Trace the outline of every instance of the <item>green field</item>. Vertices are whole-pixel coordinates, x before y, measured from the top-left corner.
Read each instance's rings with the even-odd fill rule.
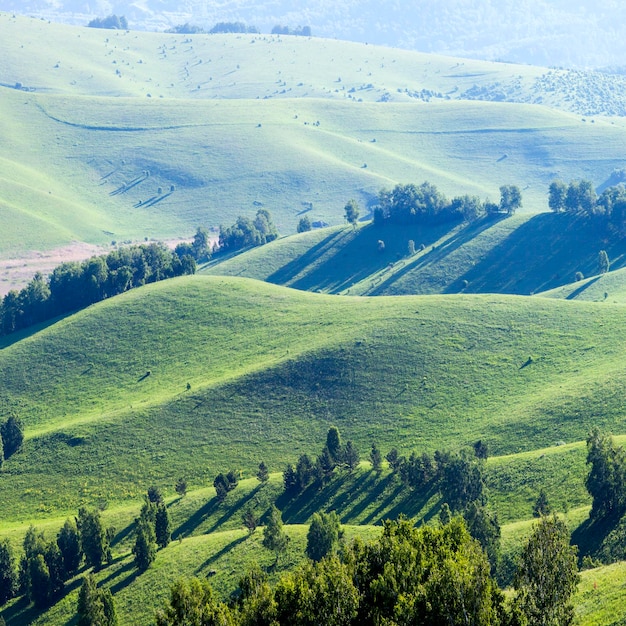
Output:
[[[232,36],[199,37],[75,28],[0,13],[0,48],[4,61],[0,107],[0,206],[4,227],[0,237],[0,259],[14,258],[76,242],[103,244],[149,238],[188,238],[199,224],[215,228],[242,213],[251,215],[261,204],[271,211],[282,234],[292,233],[301,214],[333,224],[342,223],[342,206],[353,196],[366,208],[381,188],[429,179],[450,196],[469,193],[496,199],[500,184],[518,184],[523,190],[525,211],[545,210],[547,185],[556,175],[568,180],[585,176],[600,185],[622,164],[626,127],[623,118],[584,119],[561,108],[565,100],[540,107],[521,95],[517,102],[486,102],[463,99],[463,94],[475,85],[521,80],[521,93],[546,71],[541,68],[470,61],[321,39]],[[424,89],[441,96],[411,97]]]

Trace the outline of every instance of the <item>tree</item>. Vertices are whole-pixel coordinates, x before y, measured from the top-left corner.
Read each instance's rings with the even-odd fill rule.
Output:
[[[209,233],[207,229],[199,226],[197,229],[192,242],[193,256],[195,260],[201,262],[209,260],[211,256],[210,237]]]
[[[18,581],[12,546],[7,538],[0,540],[0,607],[13,597],[17,589]]]
[[[314,465],[307,454],[302,454],[299,458],[297,463],[295,472],[297,484],[297,491],[303,491],[310,484],[314,476]]]
[[[36,554],[34,557],[28,560],[28,572],[30,584],[29,589],[29,596],[37,608],[44,608],[50,603],[52,594],[51,587],[50,573],[42,554]]]
[[[227,478],[223,473],[219,473],[214,480],[213,485],[216,491],[216,495],[219,501],[223,501],[228,493],[230,484]]]
[[[160,502],[157,506],[156,510],[154,526],[155,530],[155,537],[157,545],[162,549],[166,547],[170,543],[171,537],[171,525],[168,510],[164,502]]]
[[[487,460],[489,452],[487,444],[483,440],[479,440],[474,443],[473,447],[475,456],[479,459]]]
[[[153,527],[146,519],[138,518],[136,525],[136,537],[132,552],[135,558],[135,565],[141,571],[147,570],[151,563],[155,560],[157,547],[155,535]]]
[[[258,519],[254,512],[252,508],[247,507],[242,515],[242,520],[243,524],[246,528],[250,534],[254,533],[258,525]]]
[[[552,512],[552,508],[548,500],[545,490],[541,488],[536,502],[533,508],[533,516],[537,518],[548,515]]]
[[[605,250],[601,250],[598,255],[598,268],[600,275],[608,272],[610,268],[610,263],[608,255]]]
[[[451,522],[452,514],[450,508],[448,504],[444,502],[441,506],[439,513],[439,520],[442,525],[445,525]]]
[[[522,196],[519,187],[512,185],[504,185],[500,187],[501,200],[500,198],[500,210],[507,213],[509,215],[513,215],[522,205]]]
[[[481,545],[487,556],[491,566],[491,573],[494,574],[497,568],[500,557],[500,549],[501,529],[496,514],[485,507],[473,501],[466,509],[463,514],[467,528],[470,533]]]
[[[331,513],[315,513],[312,518],[307,535],[307,540],[306,553],[309,558],[315,561],[319,561],[334,551],[342,535],[339,518],[333,510]]]
[[[157,486],[153,485],[148,488],[147,493],[147,497],[149,502],[156,504],[163,503],[163,498],[162,494],[160,490]]]
[[[12,414],[0,427],[0,433],[2,440],[4,451],[4,458],[8,459],[21,448],[23,441],[23,426],[21,420]]]
[[[297,227],[297,231],[298,233],[307,232],[311,230],[312,229],[312,225],[310,220],[308,216],[303,216],[299,221]]]
[[[109,589],[99,589],[92,574],[88,574],[83,580],[79,593],[77,606],[78,626],[117,626],[117,618],[113,598]]]
[[[235,622],[229,607],[219,600],[207,580],[200,581],[196,578],[180,580],[173,585],[170,595],[170,600],[163,609],[156,612],[156,626],[235,626]]]
[[[178,495],[182,497],[186,496],[187,490],[187,481],[183,478],[182,477],[177,480],[175,487],[175,490]]]
[[[555,180],[550,184],[549,191],[549,198],[548,203],[549,207],[553,212],[558,213],[565,209],[565,205],[567,193],[567,187],[565,183],[559,180]]]
[[[78,569],[82,556],[82,552],[76,522],[73,520],[67,519],[57,535],[57,542],[63,561],[64,579],[66,580],[72,577]]]
[[[401,463],[401,459],[396,448],[392,448],[386,456],[386,460],[388,461],[389,465],[394,472],[398,471]]]
[[[370,454],[370,461],[372,465],[373,470],[379,473],[382,469],[382,455],[378,447],[377,447],[376,443],[372,443]]]
[[[347,626],[360,621],[355,621],[359,603],[359,594],[352,577],[350,568],[336,557],[330,557],[318,562],[307,562],[296,569],[285,574],[278,582],[274,595],[277,607],[277,618],[273,624],[291,624],[301,626]]]
[[[331,457],[335,463],[339,463],[343,460],[342,455],[343,452],[340,434],[338,428],[332,425],[327,432],[326,447]]]
[[[262,483],[266,483],[269,479],[269,473],[267,465],[262,461],[261,460],[257,473],[257,479]]]
[[[576,546],[569,546],[569,533],[564,522],[555,516],[542,518],[536,525],[522,552],[519,567],[515,577],[514,586],[517,593],[515,603],[530,624],[541,626],[558,626],[570,624],[573,618],[573,607],[571,601],[579,580],[577,565]]]
[[[360,211],[358,203],[352,199],[344,206],[345,217],[346,221],[353,226],[354,229],[356,229]]]
[[[443,500],[448,503],[452,511],[462,511],[470,502],[479,501],[483,498],[484,485],[482,473],[482,466],[476,458],[462,451],[461,455],[453,455],[444,463],[440,463],[440,470],[442,475],[440,488]]]
[[[587,464],[591,466],[585,482],[586,488],[593,500],[590,515],[592,519],[603,518],[622,514],[626,504],[626,460],[623,448],[615,446],[611,436],[600,432],[596,427],[590,433],[587,439]]]
[[[287,465],[283,473],[283,483],[285,492],[289,494],[297,493],[299,490],[299,486],[297,476],[292,464],[287,464]]]
[[[358,451],[350,439],[346,444],[344,452],[343,457],[345,463],[348,467],[351,472],[358,466],[360,459]]]
[[[277,564],[280,555],[286,550],[289,539],[283,528],[281,515],[279,510],[272,504],[266,524],[263,531],[263,535],[262,546],[269,550],[275,552]]]
[[[109,559],[110,553],[109,542],[106,531],[101,521],[99,512],[95,510],[89,510],[84,507],[80,507],[77,521],[77,527],[81,546],[87,565],[97,570],[101,567],[104,561]]]

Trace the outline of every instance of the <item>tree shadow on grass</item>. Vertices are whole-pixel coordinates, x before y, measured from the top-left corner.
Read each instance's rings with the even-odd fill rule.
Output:
[[[211,556],[195,570],[195,575],[200,573],[218,560],[233,549],[238,545],[245,541],[249,536],[247,534],[235,539],[226,545],[216,553]]]
[[[262,485],[257,485],[253,490],[247,493],[244,497],[240,498],[233,502],[231,502],[224,514],[206,531],[206,534],[213,532],[233,517],[237,513],[242,514],[246,504],[256,496]]]
[[[619,515],[614,515],[610,517],[596,520],[588,518],[575,529],[571,536],[571,545],[577,545],[579,549],[578,553],[581,560],[583,556],[589,555],[593,557],[597,557],[599,552],[603,547],[603,545],[609,534],[617,528],[622,519]],[[623,559],[623,553],[618,557]]]
[[[173,532],[171,537],[175,540],[190,535],[205,519],[215,512],[220,503],[217,497],[214,497],[206,503],[177,528]]]
[[[114,584],[110,586],[110,592],[114,595],[121,591],[130,585],[142,572],[135,566],[134,562],[132,561],[125,565],[119,570],[119,574],[129,572],[127,576],[121,580],[119,580]]]

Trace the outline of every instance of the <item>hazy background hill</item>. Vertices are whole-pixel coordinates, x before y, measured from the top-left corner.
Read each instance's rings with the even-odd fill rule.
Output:
[[[203,0],[176,1],[172,0],[102,0],[88,2],[84,0],[1,0],[0,9],[75,24],[85,24],[94,17],[104,17],[113,13],[126,16],[132,29],[161,30],[187,22],[198,24],[208,30],[219,21],[242,21],[268,34],[277,23],[291,27],[310,26],[316,36],[344,39],[475,58],[553,66],[594,67],[623,65],[626,51],[623,29],[626,18],[626,5],[615,0],[585,1],[574,4],[566,0],[528,0],[521,2],[506,0],[423,0],[417,3],[382,1],[328,3],[322,0],[300,0],[251,3],[245,0],[209,4]]]

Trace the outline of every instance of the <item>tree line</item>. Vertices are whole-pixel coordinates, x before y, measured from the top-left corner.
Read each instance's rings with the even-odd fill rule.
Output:
[[[590,180],[571,181],[567,184],[560,180],[554,180],[549,187],[548,206],[554,213],[566,213],[582,215],[589,217],[599,217],[604,219],[608,225],[623,233],[626,226],[626,189],[623,184],[620,184],[606,188],[599,196]],[[625,175],[623,171],[619,170],[613,173],[613,177],[621,178]]]
[[[373,214],[374,224],[381,226],[386,223],[403,225],[420,224],[439,224],[463,220],[473,221],[484,215],[513,215],[522,205],[522,193],[517,185],[504,185],[500,187],[500,200],[498,204],[487,200],[483,201],[477,196],[463,195],[450,200],[438,190],[436,186],[426,181],[420,185],[412,184],[398,184],[392,189],[382,189],[379,193]],[[355,225],[359,215],[358,205],[353,199],[345,206],[345,215],[348,222]]]
[[[106,255],[96,256],[82,262],[65,262],[56,267],[46,279],[39,271],[21,291],[13,290],[4,296],[0,305],[0,335],[5,335],[64,314],[72,312],[139,286],[176,276],[195,273],[196,259],[202,252],[192,245],[189,249],[180,246],[173,252],[160,242],[119,248]]]

